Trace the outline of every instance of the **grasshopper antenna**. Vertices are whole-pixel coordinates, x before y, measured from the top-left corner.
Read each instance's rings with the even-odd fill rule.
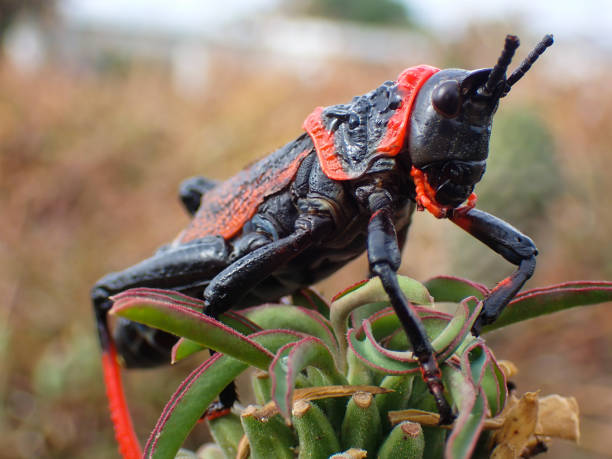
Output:
[[[520,41],[518,37],[514,35],[506,35],[504,48],[496,64],[492,70],[486,82],[482,88],[482,94],[488,96],[493,94],[497,86],[505,77],[506,71],[513,57],[516,50],[520,46]]]
[[[519,66],[518,68],[513,71],[506,81],[506,88],[502,96],[507,95],[513,85],[524,76],[524,75],[544,52],[549,47],[554,43],[553,34],[546,34],[543,38],[529,54]]]

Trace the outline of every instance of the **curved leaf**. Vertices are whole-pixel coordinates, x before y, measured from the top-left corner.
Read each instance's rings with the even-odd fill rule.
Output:
[[[379,278],[375,277],[366,281],[361,282],[347,289],[336,296],[332,302],[330,313],[330,320],[335,334],[339,342],[340,356],[344,358],[346,351],[346,341],[344,338],[347,332],[347,320],[352,311],[360,307],[365,305],[378,303],[381,309],[388,306],[388,296],[385,291]],[[398,282],[403,293],[410,303],[432,305],[432,297],[424,286],[417,281],[407,277],[397,275]],[[375,311],[369,311],[370,314]],[[342,368],[345,364],[343,361]]]
[[[143,296],[139,295],[130,295],[129,291],[114,298],[114,303],[110,313],[189,339],[216,351],[224,353],[261,369],[266,369],[274,356],[260,345],[233,329],[210,317],[180,302],[171,302],[156,295]]]
[[[479,300],[474,307],[469,307],[470,297],[460,302],[457,311],[448,325],[432,342],[432,346],[436,351],[442,354],[438,357],[440,361],[444,361],[457,351],[464,341],[466,337],[470,334],[471,329],[482,309],[483,303]]]
[[[311,309],[317,312],[327,319],[329,319],[330,306],[326,300],[317,292],[311,288],[307,288],[299,290],[299,291],[291,296],[291,304]]]
[[[171,363],[174,364],[183,359],[208,348],[200,344],[188,339],[184,338],[180,338],[174,345],[171,352]]]
[[[454,402],[459,407],[459,412],[451,433],[448,438],[445,450],[445,457],[452,459],[460,459],[470,456],[475,447],[484,423],[487,410],[487,399],[480,385],[488,357],[487,353],[482,349],[483,343],[479,340],[467,348],[461,358],[461,371],[447,365],[443,370],[445,383],[453,398]]]
[[[232,357],[217,353],[193,371],[183,382],[168,402],[150,436],[144,451],[144,457],[158,459],[174,457],[189,433],[213,400],[225,386],[235,379],[248,365]],[[275,352],[280,348],[290,342],[298,340],[302,335],[286,331],[266,330],[249,336],[252,340],[270,352]]]
[[[242,311],[246,318],[265,329],[285,329],[294,330],[312,336],[316,337],[325,343],[334,353],[337,352],[338,344],[331,330],[331,326],[327,320],[315,311],[297,306],[280,304],[267,304]]]
[[[424,284],[436,302],[449,302],[458,303],[466,298],[473,296],[481,300],[484,298],[489,291],[486,286],[462,278],[451,276],[438,276],[428,280]]]
[[[575,307],[595,304],[612,301],[612,282],[607,281],[593,282],[577,281],[526,291],[518,295],[508,305],[497,320],[493,323],[483,327],[483,333],[491,331],[511,324],[540,316]]]
[[[261,327],[252,322],[238,313],[232,311],[228,311],[220,316],[219,321],[239,332],[245,334],[250,334],[261,330]],[[207,349],[207,347],[189,339],[185,338],[180,338],[175,344],[172,349],[171,358],[171,363],[173,364],[194,354],[203,350]]]
[[[351,351],[369,367],[379,372],[390,374],[406,374],[418,371],[418,362],[399,361],[395,358],[391,358],[383,354],[373,345],[371,341],[367,339],[363,340],[358,339],[357,334],[357,330],[350,328],[347,338]]]
[[[286,419],[290,419],[294,385],[297,378],[306,367],[313,366],[322,371],[330,380],[334,384],[347,384],[345,378],[337,372],[332,355],[323,342],[313,337],[307,337],[297,342],[289,343],[279,350],[269,369],[272,381],[272,397],[278,406],[280,412]]]
[[[217,353],[210,358],[192,372],[183,382],[168,402],[150,436],[144,451],[144,458],[163,458],[174,457],[189,433],[218,393],[241,373],[248,368],[247,364],[222,354]]]

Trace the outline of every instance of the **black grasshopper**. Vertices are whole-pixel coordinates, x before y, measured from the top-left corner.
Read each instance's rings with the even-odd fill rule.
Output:
[[[103,351],[107,351],[113,339],[128,367],[152,366],[168,361],[169,350],[176,338],[128,321],[120,322],[111,338],[106,317],[111,304],[110,296],[133,287],[154,287],[174,290],[205,300],[205,313],[215,317],[233,307],[244,307],[274,300],[325,278],[367,249],[371,274],[379,277],[408,336],[426,382],[437,403],[442,423],[451,423],[454,415],[443,393],[440,371],[420,320],[399,289],[395,275],[400,265],[400,252],[415,208],[425,208],[438,217],[449,219],[518,267],[515,272],[496,286],[484,301],[483,309],[472,330],[476,335],[483,325],[493,322],[534,271],[537,251],[533,241],[499,218],[474,208],[474,186],[484,175],[493,116],[500,101],[553,41],[548,34],[508,78],[505,74],[520,40],[510,35],[495,67],[471,71],[420,66],[404,70],[396,81],[389,81],[347,104],[315,109],[304,122],[305,133],[225,182],[218,183],[199,177],[187,180],[181,187],[180,196],[193,220],[177,238],[150,258],[120,272],[112,273],[99,280],[91,292]],[[220,403],[227,407],[236,399],[233,387],[223,392]]]

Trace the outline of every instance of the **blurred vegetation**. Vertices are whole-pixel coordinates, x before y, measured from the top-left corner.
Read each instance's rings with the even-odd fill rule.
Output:
[[[116,454],[106,406],[89,299],[89,288],[99,276],[135,263],[175,236],[188,220],[175,195],[181,179],[200,173],[220,180],[300,134],[302,121],[315,105],[331,105],[371,89],[418,61],[376,66],[338,61],[320,68],[317,78],[305,79],[296,73],[271,70],[241,54],[240,59],[220,53],[211,62],[205,93],[184,98],[176,92],[166,66],[133,63],[112,74],[70,69],[51,63],[38,74],[21,75],[6,62],[0,64],[0,226],[0,402],[0,458],[55,457],[109,458]],[[543,59],[502,103],[494,128],[490,169],[478,191],[483,209],[504,217],[533,236],[540,249],[537,272],[530,287],[575,279],[610,279],[612,275],[612,217],[607,201],[611,195],[612,95],[606,72],[589,74],[586,80],[551,82],[544,77],[549,61]],[[515,360],[522,371],[515,380],[522,392],[533,389],[575,395],[581,405],[583,429],[582,449],[558,447],[550,457],[604,457],[612,449],[610,403],[612,399],[612,312],[601,306],[537,320],[496,335],[491,345],[499,358]],[[458,228],[425,214],[417,214],[405,252],[402,272],[421,280],[436,274],[468,275],[467,269],[487,273],[480,265],[495,260],[506,275],[513,269],[488,250],[460,264],[452,253]],[[177,368],[127,373],[127,388],[139,435],[146,438],[167,398],[191,366],[188,361]],[[470,35],[445,54],[465,68],[480,68],[495,61],[502,42],[501,32]],[[328,298],[342,285],[368,274],[363,257],[319,287]],[[444,67],[443,51],[427,63]],[[203,443],[202,432],[195,432],[193,445]],[[468,237],[459,246],[479,245]],[[550,54],[564,52],[554,46]]]
[[[408,25],[414,25],[410,12],[406,3],[395,0],[378,0],[374,2],[367,0],[298,0],[300,1],[286,2],[285,8],[294,13],[309,15],[337,20],[351,21],[370,24],[397,25],[407,26]]]
[[[2,53],[2,43],[5,35],[9,27],[20,14],[30,14],[36,16],[48,14],[53,11],[55,0],[0,0],[0,57]]]

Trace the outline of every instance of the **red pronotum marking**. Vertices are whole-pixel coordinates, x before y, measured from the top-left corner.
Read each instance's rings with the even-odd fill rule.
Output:
[[[401,104],[388,121],[385,134],[380,140],[374,152],[370,152],[368,159],[378,156],[392,157],[398,155],[404,143],[407,134],[410,115],[417,96],[423,84],[440,69],[425,65],[421,65],[404,70],[397,79],[398,91],[402,99]],[[349,153],[343,151],[337,152],[335,142],[335,133],[325,127],[322,117],[325,107],[317,107],[304,121],[303,127],[310,136],[316,149],[320,164],[326,176],[334,180],[348,180],[356,178],[366,171],[358,168],[353,170],[343,158]]]
[[[443,206],[436,202],[435,195],[435,191],[428,182],[425,173],[416,167],[412,166],[410,174],[414,181],[416,194],[416,201],[418,210],[426,209],[437,218],[447,218],[451,210],[453,209],[452,206]],[[467,200],[467,203],[460,208],[472,208],[476,205],[477,197],[475,193],[471,193]]]
[[[140,459],[142,455],[141,447],[135,433],[132,421],[128,410],[122,383],[121,378],[120,370],[117,358],[117,353],[113,342],[109,341],[108,349],[104,350],[102,356],[102,360],[103,372],[107,396],[109,403],[111,418],[114,428],[116,440],[119,446],[119,451],[124,459]]]
[[[397,81],[399,92],[402,97],[402,102],[400,106],[389,120],[387,124],[387,130],[376,150],[383,153],[387,156],[395,156],[400,152],[405,140],[407,133],[409,124],[409,120],[415,100],[421,88],[430,77],[439,71],[439,69],[428,65],[421,65],[404,70],[399,76]]]

